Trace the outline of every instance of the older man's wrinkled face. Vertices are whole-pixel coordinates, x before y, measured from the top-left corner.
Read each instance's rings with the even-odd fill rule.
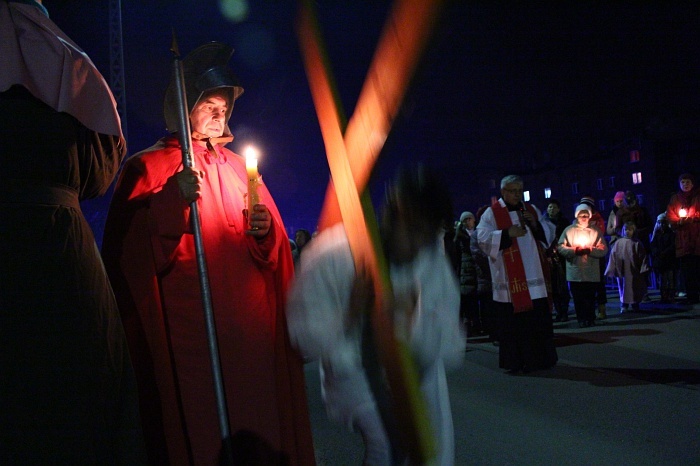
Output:
[[[202,99],[195,107],[192,112],[190,118],[192,130],[210,137],[219,137],[223,135],[225,126],[226,113],[228,108],[227,100],[222,95],[216,94],[212,94],[207,97]]]
[[[680,185],[680,189],[684,192],[688,192],[692,190],[693,188],[693,184],[692,180],[685,178],[680,180],[679,185]]]
[[[512,206],[516,206],[522,201],[523,193],[523,185],[518,183],[510,183],[501,189],[501,194],[504,201],[508,204]]]

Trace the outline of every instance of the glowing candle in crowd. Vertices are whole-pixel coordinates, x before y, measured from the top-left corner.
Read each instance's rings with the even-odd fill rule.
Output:
[[[249,218],[251,217],[253,210],[253,206],[259,203],[259,197],[257,192],[258,180],[257,158],[258,152],[254,147],[248,146],[245,150],[244,154],[246,159],[246,167],[248,182],[248,186],[247,205]]]
[[[678,212],[679,217],[683,218],[687,217],[688,213],[686,209],[684,208],[680,208]]]

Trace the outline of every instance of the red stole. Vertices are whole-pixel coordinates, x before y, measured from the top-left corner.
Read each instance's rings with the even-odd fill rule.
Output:
[[[508,287],[515,313],[533,310],[533,305],[529,290],[524,266],[520,252],[519,246],[516,238],[512,238],[510,247],[503,250],[503,260],[508,280]],[[499,230],[507,230],[513,223],[510,217],[507,207],[503,207],[497,202],[491,206]],[[537,219],[537,214],[531,206],[524,204],[527,210]]]

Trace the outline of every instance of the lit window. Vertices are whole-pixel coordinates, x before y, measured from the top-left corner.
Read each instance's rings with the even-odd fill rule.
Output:
[[[630,154],[630,163],[634,163],[639,162],[640,158],[640,155],[638,150],[631,150],[629,154]]]
[[[546,199],[547,199],[551,198],[551,188],[548,187],[544,189],[544,195]]]
[[[601,191],[603,190],[603,182],[602,178],[600,178],[596,180],[596,185],[598,190]]]
[[[525,202],[529,202],[530,200],[530,195],[529,190],[523,192],[523,199]]]
[[[642,182],[642,173],[640,172],[636,172],[632,174],[632,178],[633,184],[641,184]]]
[[[600,212],[604,212],[606,209],[606,204],[605,200],[600,200],[598,201],[599,205],[599,210]]]
[[[642,194],[638,194],[637,196],[636,194],[637,202],[639,205],[643,205],[643,201],[644,199]]]
[[[574,182],[571,187],[572,190],[572,194],[578,194],[578,182]]]
[[[609,179],[609,187],[614,188],[615,186],[615,177],[613,176],[612,175]]]

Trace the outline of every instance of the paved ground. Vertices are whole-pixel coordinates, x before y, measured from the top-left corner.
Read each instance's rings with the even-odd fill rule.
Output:
[[[469,339],[462,366],[448,375],[455,428],[457,465],[613,465],[617,466],[672,465],[700,465],[700,306],[690,307],[644,303],[640,312],[618,315],[619,304],[611,292],[608,307],[609,318],[593,328],[579,329],[576,320],[554,324],[559,362],[552,370],[522,375],[508,375],[498,368],[498,348],[483,339]],[[362,443],[358,435],[328,421],[321,401],[316,363],[306,365],[308,392],[318,465],[361,465]]]

